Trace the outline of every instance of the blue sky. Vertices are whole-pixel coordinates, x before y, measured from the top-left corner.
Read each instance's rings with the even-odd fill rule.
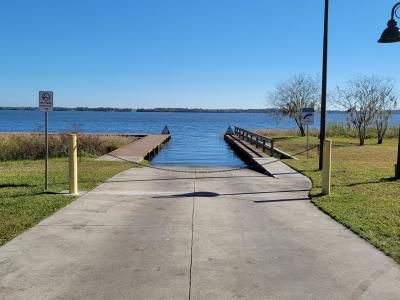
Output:
[[[264,108],[266,94],[279,82],[299,72],[318,76],[321,72],[322,50],[323,0],[281,1],[259,0],[203,0],[199,1],[155,0],[109,0],[29,1],[2,1],[0,12],[0,106],[37,106],[37,90],[54,90],[55,106],[165,107],[242,108]],[[385,26],[394,0],[337,0],[331,1],[328,85],[332,88],[355,76],[374,74],[392,77],[399,83],[399,61],[395,59],[400,51],[400,43],[383,45],[376,42]]]

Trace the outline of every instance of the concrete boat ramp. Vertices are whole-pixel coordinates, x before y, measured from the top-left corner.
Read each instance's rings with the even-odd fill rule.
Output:
[[[119,174],[0,248],[0,299],[394,299],[400,299],[400,268],[395,262],[317,209],[307,198],[311,182],[279,161],[271,160],[264,165],[275,176],[268,176],[246,168],[233,171],[224,171],[220,168],[168,167],[172,172],[148,168],[134,168]]]

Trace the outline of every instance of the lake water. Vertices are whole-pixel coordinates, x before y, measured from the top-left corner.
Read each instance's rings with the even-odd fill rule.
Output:
[[[151,163],[156,164],[176,164],[204,166],[242,166],[243,162],[235,155],[223,139],[223,135],[229,125],[236,125],[248,129],[273,128],[281,128],[288,129],[296,127],[293,121],[287,118],[279,119],[273,116],[261,113],[144,113],[130,112],[126,113],[118,112],[57,112],[49,112],[49,129],[52,133],[77,129],[86,133],[160,133],[165,125],[169,126],[172,136],[171,141]],[[0,111],[0,132],[23,132],[42,131],[44,127],[44,114],[36,111]],[[328,122],[346,122],[346,113],[328,113]],[[400,115],[396,114],[392,116],[391,124],[400,124]],[[319,119],[317,115],[315,124],[319,124]]]

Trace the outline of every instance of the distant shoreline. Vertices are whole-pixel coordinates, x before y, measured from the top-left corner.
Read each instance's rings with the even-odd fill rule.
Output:
[[[71,108],[61,107],[54,107],[54,111],[62,111],[85,112],[170,112],[189,113],[187,112],[196,113],[274,113],[278,111],[272,108],[262,109],[211,109],[189,108],[155,108],[149,109],[139,108],[135,109],[129,108],[120,108],[98,107],[94,108],[82,107]],[[0,107],[0,112],[1,110],[16,111],[38,111],[38,107]],[[345,111],[335,110],[328,110],[328,112],[342,113],[346,113]],[[400,110],[396,110],[392,113],[400,114]]]
[[[151,109],[143,108],[139,108],[135,109],[131,108],[123,108],[101,107],[96,107],[92,108],[88,107],[77,107],[73,108],[61,107],[54,107],[54,111],[79,111],[108,112],[189,112],[212,113],[269,113],[277,111],[273,108],[261,109],[213,109],[191,108],[149,108]],[[39,109],[36,107],[0,107],[0,110],[19,110],[32,111],[36,111]]]

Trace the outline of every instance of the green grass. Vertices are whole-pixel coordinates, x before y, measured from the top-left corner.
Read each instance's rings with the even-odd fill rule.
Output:
[[[283,161],[311,178],[313,182],[313,188],[311,192],[312,200],[315,205],[341,223],[377,247],[400,263],[400,181],[393,181],[394,170],[397,154],[397,139],[386,139],[382,145],[377,145],[375,139],[368,139],[365,146],[359,146],[356,138],[333,138],[332,163],[332,194],[328,196],[321,196],[321,173],[318,169],[318,154],[316,150],[312,151],[308,161],[305,154],[298,155],[299,160],[287,160]],[[305,138],[299,137],[282,137],[275,146],[290,153],[296,153],[305,149]],[[318,144],[317,138],[311,138],[312,144]]]
[[[78,197],[61,195],[55,193],[68,189],[68,162],[66,158],[54,158],[49,160],[49,191],[53,193],[43,193],[44,163],[42,160],[25,160],[0,162],[0,245],[2,245],[22,232],[71,202]],[[98,161],[88,158],[81,158],[78,165],[79,175],[79,190],[84,191],[89,191],[99,184],[116,174],[133,166],[129,163]]]

